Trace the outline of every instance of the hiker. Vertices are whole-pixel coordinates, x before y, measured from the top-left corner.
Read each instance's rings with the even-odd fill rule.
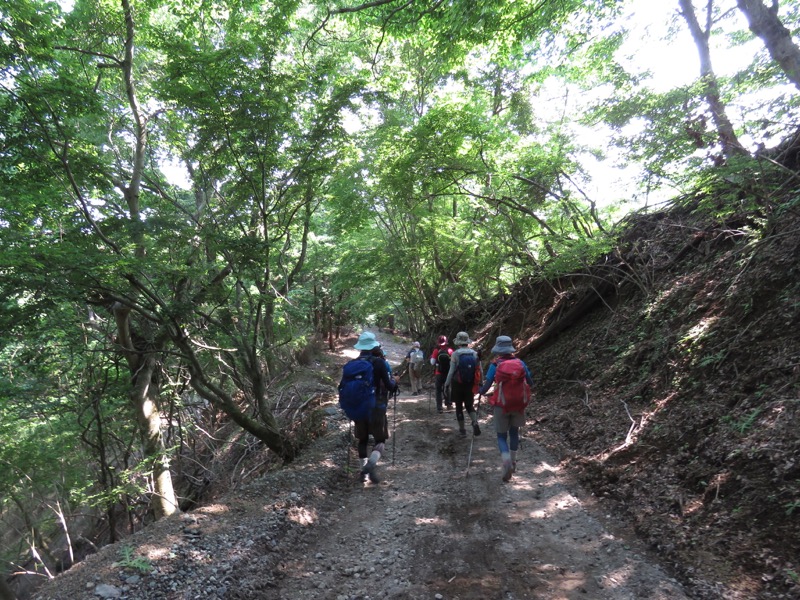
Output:
[[[364,482],[367,478],[374,484],[381,482],[376,472],[376,465],[384,450],[388,432],[387,408],[389,394],[397,389],[397,380],[390,375],[387,361],[383,357],[383,353],[374,333],[365,330],[360,335],[354,348],[360,351],[359,356],[346,364],[343,369],[343,375],[339,385],[339,401],[346,414],[355,424],[355,436],[358,441],[358,455],[361,462],[361,478]],[[375,441],[372,451],[368,456],[367,450],[370,433]]]
[[[389,378],[393,378],[392,368],[380,343],[378,342],[379,345],[374,348],[371,352],[373,356],[380,358],[384,362]],[[376,384],[376,392],[378,400],[383,400],[383,404],[388,404],[389,389],[385,386]]]
[[[443,413],[443,399],[448,411],[452,405],[450,397],[445,394],[444,384],[450,368],[450,357],[453,352],[452,348],[448,347],[448,338],[444,335],[440,335],[437,340],[437,347],[431,352],[430,364],[435,367],[434,375],[435,379],[436,399],[437,413]]]
[[[451,401],[455,403],[459,432],[462,437],[466,436],[465,421],[464,413],[465,409],[471,420],[473,435],[478,436],[481,432],[478,423],[478,417],[474,407],[474,393],[473,388],[476,377],[476,370],[480,369],[477,352],[467,346],[472,343],[467,332],[461,330],[454,339],[452,343],[457,347],[451,356],[450,368],[444,384],[446,390]]]
[[[517,453],[519,446],[519,430],[525,423],[525,409],[530,400],[530,389],[533,385],[533,380],[527,365],[521,360],[513,356],[516,350],[510,337],[502,335],[497,337],[492,353],[497,355],[488,368],[485,381],[480,391],[483,396],[494,383],[495,385],[494,393],[488,399],[493,408],[493,413],[498,445],[502,461],[502,480],[507,483],[516,471]]]
[[[422,390],[421,378],[424,361],[424,354],[420,347],[420,343],[415,341],[406,356],[409,367],[408,371],[412,395],[418,395]]]

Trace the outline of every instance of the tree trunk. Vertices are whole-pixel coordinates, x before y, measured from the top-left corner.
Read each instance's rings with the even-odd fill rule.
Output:
[[[746,155],[746,151],[741,144],[727,115],[725,105],[721,98],[718,81],[712,68],[709,41],[712,25],[712,14],[713,0],[708,0],[707,7],[705,28],[701,27],[697,17],[691,0],[679,0],[682,14],[687,23],[699,54],[701,71],[701,81],[703,82],[704,96],[709,106],[722,151],[726,159],[736,156]]]
[[[800,90],[800,48],[794,43],[791,33],[783,24],[778,16],[778,0],[773,0],[770,7],[765,6],[761,0],[737,0],[737,4],[740,10],[747,18],[750,30],[763,41],[771,57],[781,68],[792,83]]]
[[[133,374],[134,382],[130,395],[131,401],[135,409],[141,435],[143,439],[143,454],[152,464],[152,472],[154,487],[153,507],[156,519],[171,515],[178,510],[178,502],[172,483],[168,457],[165,450],[161,428],[161,418],[158,401],[159,386],[157,381],[158,357],[151,352],[142,356],[138,370]]]
[[[156,519],[173,514],[178,510],[178,503],[173,486],[161,430],[161,419],[158,400],[160,385],[158,380],[159,358],[157,350],[159,344],[145,338],[146,342],[136,348],[131,334],[130,309],[117,303],[114,308],[118,336],[117,341],[127,361],[131,375],[131,387],[129,397],[135,412],[143,444],[143,452],[145,460],[151,461],[155,498],[153,506]]]
[[[142,440],[145,460],[151,461],[155,499],[153,507],[156,519],[172,514],[178,509],[178,503],[173,487],[161,431],[161,420],[158,405],[159,388],[158,379],[160,344],[154,343],[153,336],[134,341],[131,332],[130,308],[117,304],[113,309],[116,321],[119,345],[127,361],[131,376],[130,400],[135,411]],[[136,32],[133,9],[130,0],[122,0],[125,34],[123,47],[122,78],[133,126],[133,138],[129,180],[127,184],[118,183],[128,208],[130,222],[134,225],[141,225],[140,197],[148,140],[147,120],[144,115],[137,96],[134,73],[134,62]],[[146,247],[143,227],[133,227],[131,236],[136,257],[142,259],[146,257]]]

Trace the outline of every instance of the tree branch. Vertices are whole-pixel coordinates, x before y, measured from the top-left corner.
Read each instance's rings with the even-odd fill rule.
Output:
[[[98,65],[100,68],[104,67],[108,68],[112,67],[121,68],[123,65],[123,61],[111,55],[69,46],[55,46],[54,49],[75,52],[104,59],[109,60],[114,64],[110,65]]]
[[[345,7],[328,11],[330,15],[354,13],[373,8],[393,3],[398,0],[373,0],[372,2],[368,2],[354,7]]]

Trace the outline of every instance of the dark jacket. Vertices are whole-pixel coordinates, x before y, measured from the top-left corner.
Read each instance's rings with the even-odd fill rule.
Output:
[[[373,377],[376,393],[376,399],[385,398],[390,393],[397,389],[397,383],[390,375],[384,359],[373,355],[370,350],[362,350],[358,358],[367,358],[372,363],[373,369]]]
[[[438,356],[441,351],[446,351],[448,355],[452,356],[453,352],[454,352],[452,348],[444,346],[440,346],[435,348],[432,352],[430,360],[431,365],[435,366],[435,375],[442,375],[447,376],[447,372],[444,373],[440,372],[438,362]]]

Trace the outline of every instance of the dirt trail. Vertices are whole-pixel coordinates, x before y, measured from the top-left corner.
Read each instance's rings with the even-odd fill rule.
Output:
[[[406,385],[397,400],[396,416],[390,403],[389,423],[396,433],[379,465],[380,485],[357,482],[358,462],[354,447],[348,452],[349,479],[336,496],[334,511],[307,546],[313,549],[291,569],[286,569],[276,599],[304,598],[513,599],[678,599],[687,597],[677,583],[606,530],[601,522],[584,509],[577,493],[573,493],[556,464],[536,442],[534,432],[524,431],[518,459],[518,471],[508,485],[501,481],[500,462],[491,418],[481,409],[482,436],[459,438],[454,411],[437,414],[428,389],[424,396],[409,396]],[[393,366],[400,363],[407,348],[384,341],[383,345]]]
[[[36,600],[90,600],[100,597],[136,600],[187,600],[201,598],[224,600],[523,600],[679,600],[687,597],[681,587],[638,550],[635,541],[627,542],[611,534],[606,517],[571,483],[537,442],[535,429],[524,430],[517,472],[510,483],[503,483],[491,418],[481,410],[482,436],[459,438],[454,411],[438,414],[428,393],[411,397],[406,384],[390,412],[390,429],[395,431],[379,464],[380,484],[362,483],[350,425],[338,408],[333,388],[322,406],[327,432],[288,467],[271,471],[227,492],[214,503],[185,514],[164,519],[125,540],[123,545],[151,567],[144,573],[119,564],[120,546],[108,546],[41,588]],[[402,340],[382,340],[392,365],[399,366],[408,348]],[[351,346],[319,366],[335,375],[352,352]]]

